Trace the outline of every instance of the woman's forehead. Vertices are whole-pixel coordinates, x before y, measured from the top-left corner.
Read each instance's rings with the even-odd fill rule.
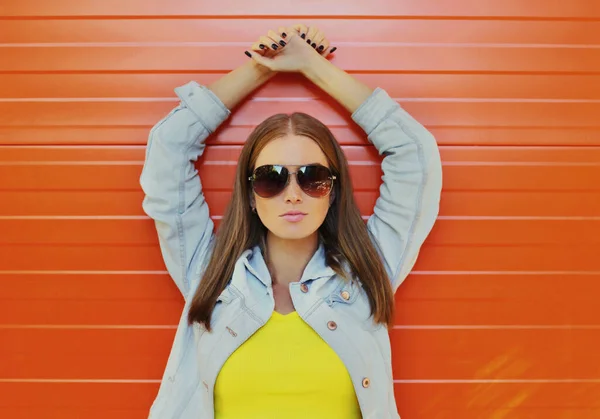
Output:
[[[312,164],[321,164],[327,166],[328,163],[325,155],[317,143],[310,138],[291,134],[284,137],[275,139],[269,142],[260,152],[255,165],[256,167],[267,164],[276,164],[290,167],[294,167]]]

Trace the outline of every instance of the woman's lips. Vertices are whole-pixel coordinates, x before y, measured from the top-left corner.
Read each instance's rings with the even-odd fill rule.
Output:
[[[299,222],[307,215],[303,213],[287,213],[282,216],[286,221],[293,222]]]

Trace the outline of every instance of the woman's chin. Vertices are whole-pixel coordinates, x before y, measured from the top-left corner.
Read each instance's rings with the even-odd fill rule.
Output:
[[[304,239],[310,237],[319,228],[316,225],[315,228],[311,228],[312,226],[307,225],[302,222],[294,223],[285,222],[279,225],[275,228],[269,230],[276,236],[281,239],[294,240]]]

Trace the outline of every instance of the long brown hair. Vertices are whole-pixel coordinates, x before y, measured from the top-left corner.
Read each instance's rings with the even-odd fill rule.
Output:
[[[261,150],[272,140],[283,137],[290,133],[311,138],[319,145],[337,179],[334,185],[334,199],[326,217],[319,229],[319,235],[324,245],[327,264],[338,274],[347,278],[341,263],[346,262],[354,275],[359,278],[368,297],[373,318],[376,323],[391,325],[393,320],[394,297],[389,278],[355,202],[347,160],[340,146],[329,129],[314,117],[303,113],[273,115],[255,128],[248,138],[239,157],[232,197],[217,232],[213,249],[205,271],[193,298],[188,315],[189,325],[198,322],[210,331],[211,316],[219,295],[226,287],[233,274],[235,263],[244,251],[257,245],[263,246],[266,230],[259,217],[252,211],[250,198],[252,193],[249,179]]]

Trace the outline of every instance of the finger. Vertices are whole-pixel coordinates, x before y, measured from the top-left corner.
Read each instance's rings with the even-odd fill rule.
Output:
[[[302,39],[306,39],[306,35],[308,31],[308,27],[306,25],[302,24],[297,24],[292,26],[292,28],[300,35]]]
[[[318,30],[314,36],[313,35],[311,46],[316,49],[322,44],[323,40],[325,37],[323,32],[319,30]]]
[[[265,46],[269,51],[269,52],[273,53],[279,49],[280,47],[274,40],[267,36],[261,36],[259,39],[259,43]]]
[[[308,30],[306,40],[306,41],[308,44],[312,44],[313,41],[312,41],[314,37],[318,31],[318,28],[313,26],[312,26],[308,28]]]
[[[268,34],[266,35],[270,38],[277,44],[282,47],[285,47],[286,43],[280,35],[276,32],[272,30],[269,30]],[[273,48],[276,49],[278,48]]]
[[[323,55],[325,57],[329,56],[337,50],[337,47],[332,47],[330,46],[329,48],[325,50],[325,52],[320,55]]]
[[[265,45],[258,42],[255,42],[251,47],[251,49],[262,56],[264,56],[267,52],[268,49],[267,48]]]
[[[270,69],[271,69],[271,66],[272,60],[268,58],[266,58],[256,53],[255,51],[249,50],[250,51],[245,51],[246,56],[250,57],[251,58],[258,63]]]
[[[330,43],[328,39],[326,38],[324,38],[321,42],[319,46],[318,45],[317,50],[322,56],[326,56],[327,53],[328,55],[328,50],[330,47]]]
[[[278,33],[280,34],[282,38],[286,40],[286,42],[288,42],[288,38],[290,34],[288,34],[288,29],[284,27],[279,27],[278,29]]]

